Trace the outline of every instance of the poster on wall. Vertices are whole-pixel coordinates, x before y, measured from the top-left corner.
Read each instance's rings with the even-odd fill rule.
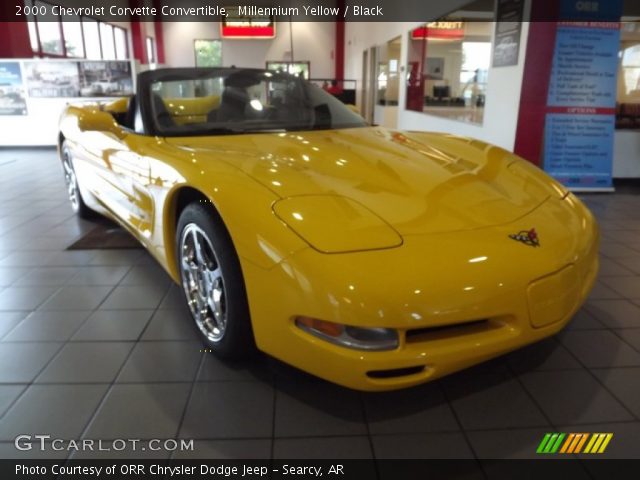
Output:
[[[523,17],[524,0],[498,0],[496,13],[496,17],[493,54],[493,67],[504,67],[517,65],[520,47],[521,29]]]
[[[79,91],[81,97],[102,97],[125,96],[133,94],[133,83],[131,71],[131,64],[127,61],[81,61],[78,68],[79,78]]]
[[[19,62],[0,62],[0,115],[4,116],[27,115],[27,108],[25,98],[24,86],[22,80],[21,66]]]
[[[78,62],[68,61],[57,61],[35,60],[24,63],[26,71],[27,87],[29,96],[33,98],[55,98],[78,97],[80,92],[79,87]]]
[[[620,45],[620,23],[616,21],[598,21],[586,22],[564,21],[558,23],[555,48],[548,94],[545,124],[544,169],[565,185],[575,190],[611,190],[617,82],[618,56]]]

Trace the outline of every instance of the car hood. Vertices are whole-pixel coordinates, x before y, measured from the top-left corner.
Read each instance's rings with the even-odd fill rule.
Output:
[[[332,195],[354,200],[378,216],[402,235],[421,234],[475,229],[514,221],[532,211],[550,196],[561,193],[551,180],[542,174],[538,174],[521,160],[504,149],[471,139],[444,134],[415,132],[400,132],[374,127],[352,129],[251,134],[209,137],[168,138],[167,142],[196,155],[230,163],[283,198],[311,195]]]

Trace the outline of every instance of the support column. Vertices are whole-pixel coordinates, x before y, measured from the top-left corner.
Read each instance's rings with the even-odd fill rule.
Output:
[[[0,58],[32,58],[34,54],[31,47],[27,23],[25,19],[21,21],[7,22],[0,22]],[[8,2],[0,2],[0,18],[11,18],[15,16],[15,4]]]
[[[539,166],[542,164],[544,133],[547,99],[553,59],[556,35],[556,21],[550,21],[559,18],[559,2],[555,1],[551,6],[549,2],[532,2],[529,30],[527,45],[516,135],[514,150],[516,154]]]
[[[335,61],[334,78],[339,81],[344,80],[344,64],[345,42],[345,27],[344,18],[339,15],[336,19],[336,32],[335,55],[334,54]],[[345,0],[338,0],[337,5],[340,9],[340,11],[343,11],[345,4]]]

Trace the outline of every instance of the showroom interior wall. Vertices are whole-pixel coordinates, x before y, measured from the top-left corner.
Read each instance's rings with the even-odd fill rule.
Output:
[[[26,100],[28,115],[22,116],[0,116],[0,130],[7,133],[0,136],[0,146],[48,146],[56,144],[58,132],[58,119],[65,106],[69,103],[70,99],[66,98],[42,98],[32,99],[27,96]],[[128,22],[109,21],[110,24],[124,28],[127,32],[128,51],[130,58],[133,58],[132,23]],[[155,41],[156,34],[154,21],[140,21],[140,34],[143,40],[147,37],[152,37]],[[139,61],[133,61],[133,71],[140,71],[149,67],[145,65],[140,65]],[[130,6],[128,0],[114,0],[113,5],[124,7]],[[70,0],[55,0],[55,4],[63,6],[71,5]],[[28,57],[23,59],[11,58],[11,60],[34,60]]]
[[[517,66],[489,69],[484,118],[483,124],[478,125],[412,111],[406,109],[406,92],[401,82],[398,100],[397,129],[436,131],[471,136],[495,144],[512,151],[514,147],[526,48],[529,24],[525,22],[522,27],[519,57]],[[346,77],[358,79],[359,90],[358,102],[362,102],[362,64],[363,50],[379,45],[400,35],[402,42],[400,60],[400,71],[406,75],[409,32],[427,21],[434,20],[452,11],[463,10],[469,0],[456,1],[452,0],[444,5],[440,2],[433,3],[433,16],[417,22],[389,23],[382,22],[370,23],[348,23],[346,30],[346,46],[345,53]],[[526,19],[530,8],[530,0],[526,0],[524,10]]]
[[[312,78],[333,78],[335,67],[334,57],[336,27],[334,22],[292,22],[294,47],[294,61],[311,61],[311,69],[310,73]],[[255,40],[249,39],[223,39],[222,44],[222,59],[225,66],[234,65],[240,67],[265,68],[265,61],[291,61],[290,26],[289,22],[277,22],[276,38],[272,39]],[[163,22],[166,64],[173,67],[195,67],[194,40],[206,39],[211,40],[220,38],[219,22]]]

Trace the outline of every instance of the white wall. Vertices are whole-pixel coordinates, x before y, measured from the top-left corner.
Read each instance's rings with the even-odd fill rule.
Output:
[[[334,55],[335,45],[335,24],[331,22],[293,22],[294,61],[311,61],[311,78],[333,78],[335,65]],[[262,40],[240,39],[222,39],[222,57],[224,66],[264,68],[266,60],[281,61],[291,60],[290,31],[289,22],[277,22],[276,38]],[[220,39],[219,22],[163,22],[163,28],[166,65],[172,67],[195,67],[194,39]]]
[[[613,178],[640,178],[640,133],[636,130],[616,130],[614,136]]]
[[[433,131],[445,132],[471,136],[503,147],[512,151],[514,146],[519,109],[520,97],[529,24],[525,21],[522,26],[519,60],[518,66],[495,68],[489,69],[484,118],[483,125],[476,125],[405,109],[406,91],[401,85],[397,117],[399,129],[408,130]],[[345,54],[346,78],[355,78],[358,82],[358,88],[362,89],[362,50],[382,44],[399,35],[402,39],[401,56],[401,70],[406,73],[410,30],[428,21],[435,20],[442,15],[469,3],[469,0],[450,0],[445,6],[433,3],[433,17],[422,19],[418,22],[387,23],[383,22],[359,23],[347,23],[346,38],[347,44]],[[529,11],[530,0],[525,3],[525,13]],[[358,102],[362,101],[359,92]]]

